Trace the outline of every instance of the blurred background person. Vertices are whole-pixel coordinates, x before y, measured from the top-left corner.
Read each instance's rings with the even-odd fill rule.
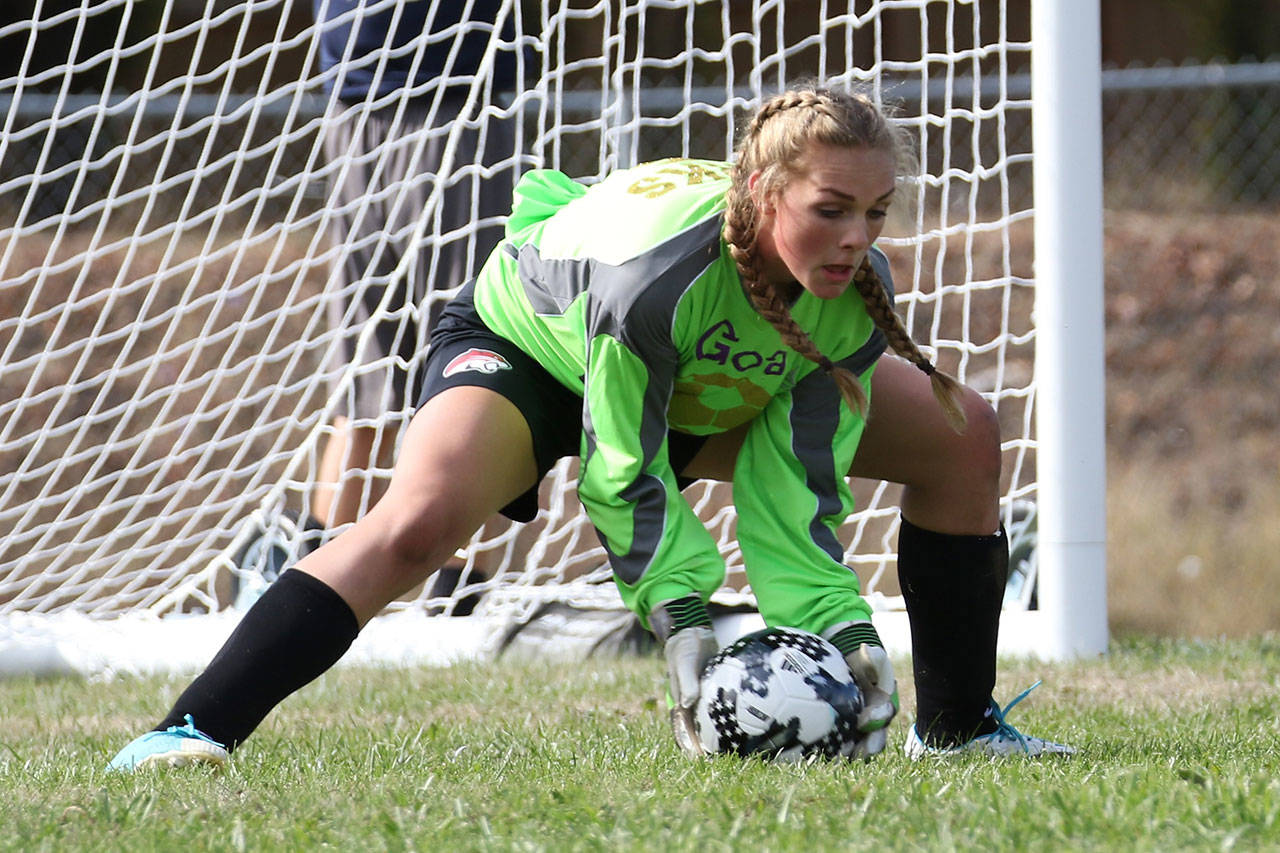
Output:
[[[301,554],[314,550],[330,531],[352,522],[379,499],[387,480],[377,472],[390,466],[403,412],[416,399],[416,364],[444,298],[432,292],[453,289],[470,279],[500,239],[520,163],[515,116],[475,120],[485,106],[508,107],[518,86],[514,11],[499,18],[502,0],[476,0],[470,3],[410,0],[388,5],[367,0],[313,0],[319,67],[328,101],[323,143],[329,169],[327,211],[334,255],[327,287],[329,323],[341,336],[327,366],[340,396],[321,444],[314,483],[302,506],[265,519],[236,558],[237,566],[269,583],[287,560],[288,542],[298,539]],[[235,595],[255,598],[262,585],[239,578]]]

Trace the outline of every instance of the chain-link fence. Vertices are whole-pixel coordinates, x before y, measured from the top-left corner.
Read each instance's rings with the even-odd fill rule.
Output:
[[[1193,209],[1201,210],[1280,205],[1280,60],[1263,63],[1115,69],[1103,73],[1104,169],[1107,207],[1167,211]]]
[[[181,108],[157,98],[141,108],[127,96],[74,96],[68,99],[29,93],[16,101],[0,96],[0,113],[8,114],[10,131],[0,147],[0,200],[27,223],[59,215],[69,224],[95,221],[105,198],[121,213],[134,195],[150,207],[150,217],[176,217],[189,193],[190,175],[199,173],[204,189],[242,198],[227,181],[261,187],[261,168],[272,169],[271,187],[249,195],[255,206],[319,204],[323,198],[317,139],[323,102],[319,97],[255,104],[243,96],[231,108],[213,98],[191,98]],[[1103,72],[1104,162],[1107,206],[1114,209],[1203,210],[1280,205],[1280,61],[1255,63],[1113,69]],[[673,128],[645,120],[630,141],[654,156],[683,153],[708,156],[688,135],[699,127]],[[1003,126],[1005,151],[1030,152],[1030,111],[1010,110]],[[980,98],[1029,99],[1030,77],[1016,74],[984,88]],[[1030,206],[1030,168],[1010,169],[1009,199],[1017,209]],[[889,95],[907,103],[906,114],[918,114],[919,87],[888,88]],[[724,118],[707,115],[707,134],[723,149]],[[600,105],[600,98],[576,92],[577,103]],[[931,91],[928,115],[939,114]],[[951,133],[968,133],[965,127],[951,127]],[[925,147],[926,168],[934,154]],[[574,165],[571,150],[564,167]]]

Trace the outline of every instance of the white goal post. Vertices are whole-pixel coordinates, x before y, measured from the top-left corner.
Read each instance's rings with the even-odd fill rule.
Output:
[[[308,536],[282,518],[308,514],[335,412],[357,375],[416,369],[416,356],[395,355],[356,365],[340,358],[343,333],[364,347],[373,328],[331,321],[368,288],[414,276],[418,254],[452,241],[473,241],[485,223],[474,208],[464,229],[443,227],[440,181],[411,220],[411,242],[388,276],[343,277],[339,269],[352,248],[329,239],[344,156],[325,156],[324,131],[359,107],[328,95],[310,0],[118,0],[81,4],[35,0],[32,10],[0,12],[0,515],[0,674],[190,670],[208,661],[263,579],[242,551],[261,528],[271,532],[283,553],[296,556]],[[800,79],[860,87],[895,107],[919,144],[923,170],[908,211],[886,231],[900,310],[917,340],[997,407],[1004,433],[1004,512],[1016,553],[1001,631],[1001,652],[1058,659],[1101,653],[1106,649],[1099,18],[1097,0],[752,0],[504,0],[493,19],[449,25],[430,39],[482,45],[480,71],[444,72],[438,86],[386,96],[376,105],[402,118],[410,102],[449,112],[407,134],[414,145],[442,147],[447,174],[464,183],[550,166],[591,182],[615,168],[665,156],[728,157],[742,120],[762,98]],[[493,521],[457,556],[458,586],[430,582],[366,627],[347,661],[436,662],[485,655],[552,604],[601,614],[620,610],[602,551],[574,498],[573,464],[565,462],[543,482],[539,517],[526,528]],[[896,486],[855,482],[858,509],[844,528],[848,564],[859,573],[889,648],[906,653],[910,639],[895,580]],[[698,483],[685,493],[717,537],[729,567],[722,634],[753,625],[727,487]],[[496,135],[499,124],[516,132],[510,154],[486,166],[460,155],[466,132]],[[420,304],[381,303],[381,319],[425,320],[462,282],[447,280]],[[359,423],[394,444],[413,403]],[[385,461],[352,475],[367,510],[388,473]],[[347,24],[395,7],[402,0],[365,0],[345,15]],[[577,655],[594,640],[565,618],[554,625]],[[513,92],[493,85],[497,62],[514,63],[522,80]],[[419,50],[426,37],[374,51],[374,63]],[[392,203],[408,197],[408,175],[388,191]],[[394,176],[390,155],[372,167]]]

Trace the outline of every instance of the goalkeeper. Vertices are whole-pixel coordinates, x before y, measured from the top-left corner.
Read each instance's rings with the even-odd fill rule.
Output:
[[[579,495],[607,550],[622,599],[665,644],[676,742],[696,755],[689,725],[702,665],[716,649],[705,602],[724,580],[724,565],[711,536],[679,492],[691,477],[732,481],[746,572],[766,622],[822,633],[844,653],[867,699],[857,752],[868,757],[881,751],[898,704],[895,676],[835,531],[853,508],[846,475],[903,483],[899,575],[911,623],[918,708],[905,747],[911,757],[969,751],[993,754],[1067,752],[1069,748],[1014,731],[994,700],[996,640],[1009,551],[998,518],[1000,443],[995,414],[979,395],[934,369],[893,312],[888,264],[874,244],[912,156],[900,130],[866,97],[805,87],[770,98],[747,125],[733,163],[672,159],[619,171],[589,189],[549,170],[529,173],[518,185],[504,241],[443,314],[431,337],[422,402],[408,428],[386,499],[344,533],[287,570],[252,607],[204,672],[183,692],[158,728],[127,745],[111,764],[120,769],[193,760],[221,763],[279,702],[336,663],[368,620],[450,558],[493,511],[528,520],[541,476],[563,455],[580,456]]]

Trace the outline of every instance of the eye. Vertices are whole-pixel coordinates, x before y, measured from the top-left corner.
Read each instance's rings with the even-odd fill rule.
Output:
[[[887,208],[876,208],[868,211],[868,217],[873,220],[879,221],[884,220],[887,216]]]
[[[818,215],[823,218],[830,219],[835,219],[840,217],[845,214],[843,208],[835,207],[818,207]]]

